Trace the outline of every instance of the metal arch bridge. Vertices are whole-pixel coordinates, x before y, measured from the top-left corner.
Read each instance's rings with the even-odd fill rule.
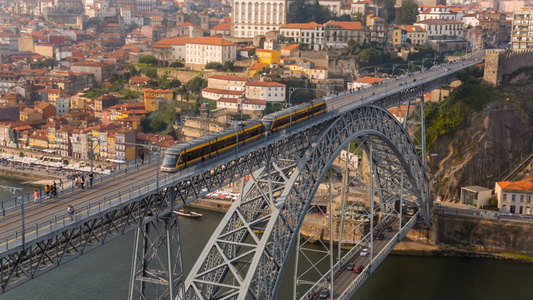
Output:
[[[400,238],[419,220],[428,224],[428,189],[424,163],[406,130],[408,115],[404,116],[402,125],[385,109],[407,103],[408,107],[416,97],[455,80],[456,72],[477,63],[472,59],[456,65],[453,71],[443,72],[442,67],[416,75],[418,82],[411,82],[413,76],[402,80],[403,86],[392,88],[385,86],[328,100],[328,113],[280,133],[242,147],[237,151],[163,178],[156,184],[151,172],[152,181],[117,190],[115,185],[104,191],[106,196],[98,201],[89,193],[79,199],[88,205],[78,209],[75,221],[48,219],[41,214],[35,217],[35,230],[23,232],[25,243],[20,235],[16,217],[0,235],[0,285],[2,293],[133,230],[137,230],[129,296],[144,299],[153,291],[149,285],[156,285],[157,299],[256,299],[275,298],[289,253],[296,243],[303,219],[319,186],[337,154],[352,141],[356,141],[368,158],[369,189],[372,199],[379,198],[379,207],[374,208],[374,201],[370,201],[370,228],[361,233],[361,242],[331,266],[329,273],[322,274],[320,280],[330,276],[330,288],[335,298],[348,298],[370,273],[372,268],[366,268],[356,279],[335,293],[334,284],[346,262],[356,258],[363,244],[371,247],[369,266],[377,266]],[[179,244],[178,223],[173,211],[216,189],[250,175],[252,179],[244,186],[240,198],[232,207],[212,237],[186,281],[181,268],[180,250],[172,251],[173,244]],[[374,247],[374,238],[385,225],[399,225],[392,240],[382,248]],[[394,215],[391,205],[399,200],[416,205],[419,211],[406,223],[401,220],[402,208]],[[301,297],[311,299],[322,286],[318,281]],[[160,247],[165,249],[166,257],[161,258]],[[57,212],[49,212],[50,219]]]

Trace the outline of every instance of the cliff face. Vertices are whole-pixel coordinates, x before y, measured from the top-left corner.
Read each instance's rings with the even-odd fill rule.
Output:
[[[533,151],[533,141],[532,102],[527,95],[533,95],[533,86],[524,85],[503,88],[511,94],[509,98],[496,101],[489,104],[482,110],[473,114],[468,120],[464,122],[461,129],[452,136],[442,136],[438,138],[428,158],[429,174],[434,194],[443,196],[444,200],[458,200],[461,186],[478,185],[493,189],[495,181],[501,181],[504,176],[523,159]]]

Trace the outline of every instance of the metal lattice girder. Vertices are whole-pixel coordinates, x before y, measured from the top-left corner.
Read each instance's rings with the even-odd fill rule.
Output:
[[[178,297],[183,300],[183,272],[181,256],[181,247],[179,231],[178,217],[172,214],[171,216],[159,219],[138,228],[136,232],[129,291],[129,299],[174,299]],[[177,244],[178,249],[173,249],[174,244]]]
[[[315,142],[299,160],[288,180],[282,174],[282,168],[263,168],[257,180],[249,182],[239,201],[234,204],[217,229],[186,281],[187,299],[274,299],[291,249],[310,203],[319,185],[340,151],[353,139],[371,139],[378,146],[384,146],[383,157],[374,164],[379,168],[392,173],[389,159],[396,158],[407,177],[411,192],[416,198],[416,202],[422,212],[427,215],[426,195],[424,187],[427,183],[427,178],[416,151],[404,129],[389,112],[378,107],[361,107],[344,115],[333,122],[322,131]],[[241,212],[250,202],[260,209],[253,214],[254,218],[246,218]],[[254,235],[249,224],[263,224],[260,235]],[[229,242],[223,239],[230,234]],[[277,192],[266,193],[270,189]]]

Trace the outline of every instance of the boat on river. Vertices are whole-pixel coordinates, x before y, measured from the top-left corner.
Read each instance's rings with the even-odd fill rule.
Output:
[[[179,216],[187,217],[192,218],[198,218],[203,216],[203,214],[187,210],[181,209],[177,210],[175,210],[174,213],[175,213]]]

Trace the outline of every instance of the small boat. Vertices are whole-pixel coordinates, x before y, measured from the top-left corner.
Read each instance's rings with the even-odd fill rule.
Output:
[[[174,213],[176,213],[178,216],[182,216],[192,218],[198,218],[203,216],[204,215],[196,212],[195,212],[182,209],[178,209],[180,210],[175,210]]]

